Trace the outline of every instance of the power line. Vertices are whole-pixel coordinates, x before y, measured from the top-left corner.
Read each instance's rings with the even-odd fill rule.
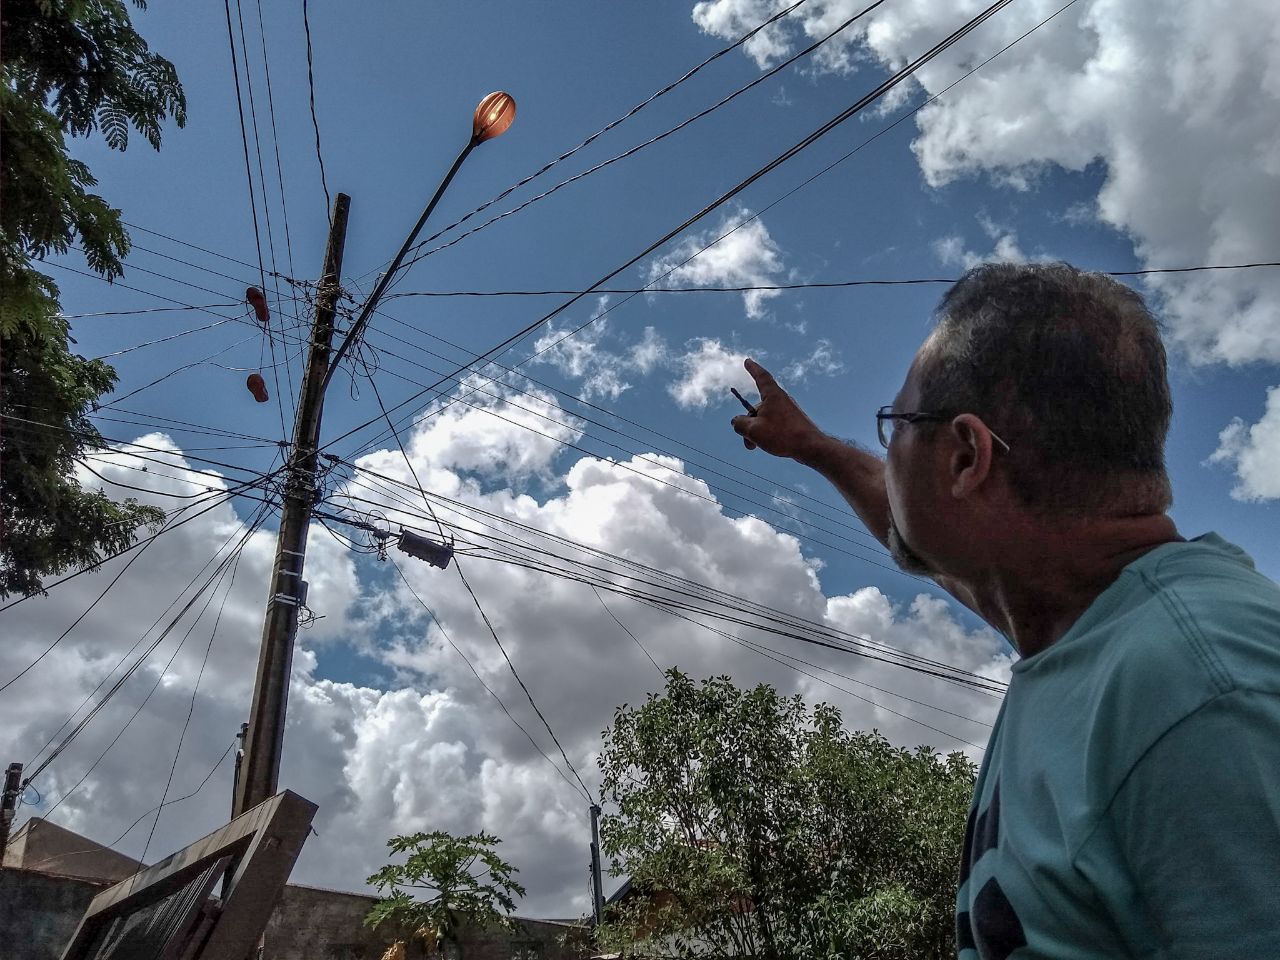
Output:
[[[326,177],[321,147],[321,141],[315,105],[315,87],[313,69],[313,55],[308,6],[308,0],[303,0],[302,5],[303,20],[306,43],[307,76],[311,117],[315,138],[315,152],[318,163],[322,187],[325,197],[327,216],[331,216],[332,203]]]
[[[589,789],[585,786],[556,735],[519,675],[473,589],[463,573],[459,559],[455,556],[454,565],[462,582],[470,595],[481,617],[498,647],[512,674],[525,694],[532,708],[548,732],[565,762],[590,802],[595,802]],[[434,511],[419,478],[416,470],[383,404],[374,379],[369,377],[377,401],[393,432],[398,448],[419,492],[424,506],[434,516]],[[443,526],[437,520],[443,538]]]
[[[238,741],[233,740],[228,745],[224,752],[210,769],[197,787],[186,795],[166,801],[159,806],[149,809],[141,815],[118,837],[111,843],[112,848],[118,846],[128,834],[141,823],[144,818],[166,806],[173,805],[194,797],[199,793],[230,754]]]
[[[124,348],[92,358],[91,361],[101,361],[133,352],[137,350],[178,339],[182,337],[216,328],[233,321],[229,319],[222,319],[209,324],[189,329],[151,340],[129,347]]]
[[[741,645],[754,650],[776,663],[823,683],[852,697],[907,721],[981,751],[986,750],[983,746],[968,740],[952,732],[942,729],[903,712],[894,709],[867,697],[863,696],[809,671],[785,662],[766,648],[741,639],[726,631],[713,627],[694,618],[646,601],[640,601],[694,624]],[[913,702],[932,709],[941,709],[914,699]],[[967,717],[960,718],[977,723],[981,722]]]
[[[722,590],[572,540],[439,494],[431,494],[431,499],[447,509],[479,515],[621,566],[667,582],[659,585],[637,576],[584,563],[541,548],[534,548],[540,553],[591,571],[598,581],[600,575],[619,576],[692,598],[701,596],[735,613],[749,611],[771,623],[807,632],[823,640],[821,645],[830,646],[843,652],[856,652],[847,645],[864,648],[883,660],[882,654],[917,665],[951,672],[945,679],[963,679],[966,685],[977,685],[990,692],[1002,692],[1005,685],[981,675],[909,653],[862,636],[826,626]],[[408,489],[407,484],[365,467],[347,464],[359,472]],[[342,497],[350,501],[380,505],[345,492]],[[616,592],[615,585],[610,581],[596,584]],[[500,549],[492,559],[507,559]]]
[[[99,701],[67,734],[54,750],[27,775],[25,782],[29,782],[39,775],[65,751],[84,729],[105,707],[200,598],[216,582],[222,581],[233,558],[237,558],[265,514],[264,510],[253,525],[247,527],[239,543],[139,657],[103,695]],[[131,725],[159,686],[186,641],[211,603],[215,588],[209,594],[204,606],[178,644],[150,690],[122,728],[75,785],[63,794],[50,810],[49,815],[82,784]]]
[[[221,553],[232,543],[236,535],[234,530],[214,551],[210,557],[190,578],[165,609],[161,611],[133,644],[117,661],[62,724],[33,755],[28,765],[32,766],[74,720],[78,714],[86,707],[117,671],[144,642],[151,633],[178,604],[189,590],[193,589],[200,578],[218,558]]]
[[[129,227],[189,248],[194,249],[212,256],[232,262],[250,269],[258,269],[255,265],[247,262],[213,250],[131,222],[122,220],[125,226]]]
[[[697,294],[763,292],[778,292],[819,289],[837,289],[868,286],[895,286],[953,284],[960,278],[943,278],[864,279],[778,284],[758,284],[735,286],[600,288],[584,291],[576,289],[547,289],[468,291],[409,291],[391,294],[386,297],[387,301],[410,297],[470,298],[540,296],[561,296],[585,293],[613,295],[636,294]],[[1280,260],[1246,263],[1202,265],[1122,271],[1095,271],[1108,276],[1123,277],[1280,267]]]
[[[665,677],[665,673],[641,641],[613,612],[608,606],[594,585],[590,585],[590,589],[606,612],[633,641],[658,672],[660,677]]]
[[[462,570],[459,558],[455,556],[454,565],[460,579],[474,603],[485,625],[488,629],[512,674],[525,695],[530,705],[540,720],[558,749],[564,761],[590,802],[595,803],[594,795],[584,783],[543,713],[534,700],[530,691],[518,673],[489,618]]]
[[[588,293],[603,285],[687,229],[877,100],[913,74],[919,69],[1009,4],[1013,0],[996,0],[991,5],[929,50],[904,66],[854,103],[754,172],[621,265],[611,270],[581,293],[574,296],[480,355],[481,360],[501,353],[562,313]],[[326,444],[325,449],[378,421],[374,418],[355,427]],[[413,402],[439,385],[413,395],[391,409],[396,410]]]
[[[588,409],[599,412],[668,442],[684,448],[731,469],[749,476],[767,480],[775,487],[792,497],[808,501],[828,509],[841,510],[840,506],[786,485],[775,479],[763,476],[754,469],[749,471],[739,465],[631,418],[532,376],[526,371],[505,366],[496,360],[491,359],[481,366],[492,366],[503,372],[496,378],[488,378],[493,382],[540,400],[537,396],[507,381],[505,377],[510,374],[516,374],[533,384]],[[756,492],[772,496],[768,491],[748,485],[708,466],[611,426],[575,410],[572,415],[588,423],[617,434],[628,440],[647,446],[655,452],[679,458],[702,470],[739,484]],[[428,330],[391,316],[381,311],[375,311],[379,315],[416,333],[430,338],[461,352],[468,357],[476,357],[467,349]],[[422,352],[450,363],[456,361],[383,331],[378,334],[412,346]],[[488,376],[477,370],[473,370],[478,376]]]
[[[826,678],[809,672],[796,664],[809,667],[919,706],[980,725],[991,726],[985,722],[840,673],[733,635],[694,618],[687,613],[681,613],[679,605],[673,606],[668,598],[642,594],[612,586],[605,587],[686,620],[729,639],[774,660],[784,666],[816,679],[887,712],[923,726],[932,731],[978,749],[982,747],[951,732],[932,725],[833,683]],[[662,671],[636,636],[617,618],[600,597],[596,585],[589,580],[569,577],[587,583],[610,615],[638,645],[661,675]],[[706,612],[684,607],[688,612]],[[541,567],[543,573],[557,572]],[[752,623],[756,629],[770,629]],[[777,657],[784,657],[794,663],[788,663]],[[568,576],[561,570],[557,575]]]
[[[500,401],[515,409],[522,410],[550,423],[579,432],[584,436],[621,451],[669,472],[685,477],[689,475],[650,457],[632,448],[596,437],[579,430],[576,424],[569,424],[543,413],[512,401],[509,397],[474,386],[465,396],[470,396],[478,393]],[[471,372],[474,377],[482,378],[497,387],[504,388],[532,399],[552,410],[561,412],[629,440],[653,448],[650,444],[623,431],[578,412],[571,412],[551,401],[519,386],[478,370]],[[679,457],[685,462],[706,472],[766,497],[775,502],[795,506],[794,502],[762,488],[685,457]],[[838,513],[838,515],[818,514],[826,523],[834,523],[876,543],[873,537],[847,522],[842,509],[818,499],[784,487],[787,492]],[[378,336],[383,336],[430,356],[452,363],[450,359],[412,342],[380,330]],[[375,344],[369,344],[384,354],[399,359],[431,374],[440,375],[440,371]],[[458,402],[498,417],[523,428],[527,425],[501,416],[486,406],[468,403],[465,397],[458,397],[450,402]],[[713,483],[704,480],[711,489],[723,491],[764,509],[779,513],[777,509],[767,504],[760,503],[733,491],[727,491]],[[575,399],[573,395],[530,378],[526,378],[532,382],[563,396]],[[680,443],[685,447],[711,459],[720,459],[691,444]],[[424,386],[419,382],[388,369],[388,373],[416,386]],[[457,376],[447,377],[457,383],[459,387],[465,387],[465,378]],[[745,475],[753,477],[758,475],[732,464],[728,464]],[[673,457],[678,455],[656,447],[655,452]],[[490,361],[495,366],[510,373],[516,372]],[[618,415],[606,410],[611,415],[626,420]],[[407,324],[401,324],[415,330],[419,329]],[[650,429],[638,424],[643,429]]]
[[[199,688],[212,650],[228,599],[233,589],[242,553],[237,553],[235,561],[231,568],[230,578],[216,617],[194,684],[186,716],[181,729],[171,766],[156,814],[141,855],[138,859],[145,864],[147,852],[165,805],[181,753],[182,747],[193,715]],[[260,516],[265,517],[265,510]]]
[[[232,61],[236,100],[242,139],[245,166],[258,262],[262,289],[266,288],[265,275],[253,183],[248,146],[248,141],[239,76],[239,70],[231,19],[229,0],[224,0],[229,46]]]
[[[739,509],[714,497],[705,495],[690,487],[648,474],[625,463],[614,461],[613,465],[619,469],[639,476],[646,480],[671,488],[691,497],[717,506],[745,517],[767,522],[753,513]],[[477,410],[585,455],[599,458],[599,454],[581,445],[511,419],[486,406],[475,404],[463,398],[456,398],[456,402]],[[919,580],[919,578],[867,556],[850,552],[846,549],[818,538],[810,533],[803,533],[775,520],[771,525],[805,541],[820,545],[850,557],[879,567],[893,573]],[[874,556],[889,556],[883,551],[874,549],[835,531],[827,531],[829,535],[848,544],[853,548],[869,552]],[[795,520],[782,511],[731,491],[723,491],[729,494],[788,520]],[[504,401],[510,405],[561,426],[569,427],[569,425],[510,401]],[[709,488],[724,490],[706,481],[691,477],[657,462],[660,468],[699,483],[705,483]],[[593,437],[595,441],[633,455],[633,451],[608,441]],[[861,536],[861,531],[842,521],[833,521]],[[392,371],[386,371],[392,375],[416,384],[418,383]],[[403,449],[398,432],[392,424],[397,444]],[[489,396],[496,396],[477,388],[472,393],[479,392]],[[636,458],[650,462],[654,462],[642,456]]]
[[[528,731],[513,715],[499,696],[482,677],[472,662],[449,636],[440,620],[412,586],[398,564],[392,558],[391,563],[414,599],[422,606],[452,649],[461,657],[484,688],[498,704],[508,718],[525,736],[537,751],[567,784],[577,793],[579,788],[560,768],[541,747]],[[590,802],[590,794],[584,797]]]
[[[840,24],[821,38],[715,103],[666,130],[561,182],[511,209],[490,219],[443,244],[416,255],[404,265],[405,270],[420,260],[435,254],[492,225],[523,210],[555,193],[564,187],[587,177],[617,162],[635,155],[642,150],[670,136],[719,109],[813,52],[886,1],[876,0],[868,6]],[[453,224],[418,244],[415,251],[437,239],[458,224]]]
[[[535,172],[521,179],[466,215],[417,245],[415,250],[450,231],[544,174],[557,165],[591,144],[601,136],[634,116],[650,104],[683,84],[713,62],[723,57],[747,42],[769,26],[788,15],[802,5],[807,0],[799,0],[779,11],[725,47],[721,48],[676,79],[648,96],[615,120],[605,125],[577,145],[545,164]],[[366,277],[389,264],[388,260],[384,265],[363,275]],[[317,131],[317,151],[319,142]],[[304,18],[306,5],[304,0]]]

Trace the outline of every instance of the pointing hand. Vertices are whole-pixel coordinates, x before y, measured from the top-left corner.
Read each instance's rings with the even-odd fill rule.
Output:
[[[775,456],[793,458],[803,462],[821,441],[827,438],[764,367],[748,357],[743,365],[755,382],[760,398],[754,415],[739,415],[732,419],[732,427],[744,440],[744,445],[749,449],[759,448]]]

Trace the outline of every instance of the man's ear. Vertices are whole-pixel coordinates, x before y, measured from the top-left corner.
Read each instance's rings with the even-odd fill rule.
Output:
[[[961,414],[953,419],[948,426],[951,433],[953,448],[949,461],[951,489],[954,498],[961,499],[971,495],[980,489],[989,477],[992,464],[993,446],[991,432],[979,418],[972,414]]]

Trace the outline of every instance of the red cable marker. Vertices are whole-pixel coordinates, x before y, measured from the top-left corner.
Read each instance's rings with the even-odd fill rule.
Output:
[[[249,287],[246,292],[246,299],[252,307],[254,311],[256,319],[265,326],[269,324],[269,311],[267,302],[263,291],[256,287]]]
[[[269,396],[264,380],[260,373],[251,373],[246,380],[246,386],[254,397],[257,402],[262,403],[268,402]]]

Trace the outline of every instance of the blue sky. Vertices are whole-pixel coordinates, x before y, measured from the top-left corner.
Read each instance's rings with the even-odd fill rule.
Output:
[[[984,257],[1059,258],[1100,270],[1273,260],[1280,246],[1271,138],[1260,100],[1275,100],[1274,52],[1251,34],[1213,24],[1211,13],[1154,16],[1148,30],[1110,3],[1081,1],[930,107],[816,178],[818,173],[1050,14],[1061,4],[1019,0],[880,109],[852,119],[609,285],[638,288],[754,213],[760,216],[670,275],[674,286],[950,277]],[[791,291],[754,298],[715,292],[583,299],[552,323],[564,331],[611,307],[602,320],[525,369],[539,381],[629,418],[625,453],[580,433],[571,416],[607,417],[522,380],[518,384],[561,408],[503,394],[562,420],[552,425],[495,400],[482,405],[606,459],[675,452],[689,463],[618,468],[459,404],[406,435],[427,487],[661,566],[698,571],[728,591],[770,599],[890,641],[921,637],[919,650],[999,676],[1008,661],[996,640],[934,588],[857,558],[865,538],[828,520],[767,514],[733,494],[706,466],[777,493],[786,486],[834,502],[814,475],[744,450],[728,428],[741,354],[762,358],[831,433],[874,446],[874,409],[892,399],[943,287],[926,285]],[[712,3],[409,3],[351,6],[311,3],[316,108],[329,190],[352,195],[344,280],[357,299],[397,247],[468,134],[473,105],[490,90],[507,89],[519,103],[514,127],[470,157],[426,229],[443,227],[593,133],[780,8],[770,0],[718,0]],[[387,569],[318,535],[311,596],[325,619],[303,637],[289,744],[344,774],[328,809],[348,810],[359,847],[303,855],[301,879],[356,889],[389,825],[521,830],[514,852],[528,859],[535,912],[579,909],[580,805],[550,772],[496,732],[505,721],[454,662]],[[854,29],[690,127],[415,265],[394,291],[583,289],[844,108],[979,7],[889,0],[865,33]],[[135,20],[154,48],[174,60],[187,91],[190,121],[155,154],[139,141],[118,155],[93,138],[73,144],[100,179],[100,192],[139,228],[123,282],[191,305],[233,304],[256,279],[258,261],[222,5],[157,3]],[[1280,359],[1276,269],[1165,278],[1146,290],[1168,326],[1176,413],[1167,453],[1184,535],[1214,530],[1245,547],[1269,576],[1280,574],[1274,527],[1280,455],[1280,400],[1267,407]],[[617,631],[590,595],[561,594],[487,567],[481,585],[585,770],[612,705],[643,695],[658,679],[630,647],[602,653],[600,634]],[[278,141],[272,139],[256,5],[243,6],[266,183],[257,203],[268,270],[267,214],[278,271],[306,280],[318,275],[327,224],[310,114],[300,3],[263,5]],[[375,317],[370,334],[383,400],[396,404],[436,379],[428,370],[485,350],[563,301],[555,297],[403,298],[385,301],[385,313],[427,334]],[[663,131],[744,84],[850,15],[843,0],[811,0],[753,44],[724,56],[486,216]],[[243,383],[264,355],[255,337],[209,362],[184,371],[122,403],[126,409],[280,439],[289,408],[253,402]],[[248,572],[236,587],[242,630],[199,703],[212,734],[189,747],[181,771],[197,783],[245,709],[259,596]],[[727,648],[653,625],[659,660],[829,697],[832,692]],[[235,322],[115,357],[121,395],[254,333]],[[95,357],[214,321],[208,313],[167,312],[74,320],[80,351]],[[504,698],[518,695],[452,578],[411,575]],[[68,315],[165,306],[155,297],[55,270]],[[379,413],[367,380],[336,377],[325,410],[324,437],[334,438]],[[709,482],[697,515],[659,489],[641,493],[637,472]],[[851,722],[882,727],[898,740],[956,747],[846,698]],[[200,813],[163,820],[156,836],[173,846],[222,807],[202,793]],[[21,625],[32,639],[69,618],[55,599],[30,603]],[[166,579],[212,542],[206,530],[154,572],[155,597],[173,598]],[[163,685],[180,716],[194,680],[184,653]],[[271,465],[274,447],[203,453],[254,470]],[[65,663],[88,692],[102,650],[85,645]],[[331,790],[321,771],[287,758],[285,779],[315,791]],[[399,452],[381,445],[368,463],[408,480]],[[155,433],[150,426],[103,422],[103,433],[125,442]],[[89,803],[67,801],[74,829],[93,823]],[[292,264],[289,268],[274,151],[278,146]],[[334,446],[345,457],[381,431],[367,430]],[[220,443],[170,431],[175,450]],[[123,644],[134,608],[121,607],[111,624]],[[613,599],[611,609],[645,627],[649,615]],[[1190,101],[1189,63],[1212,80]],[[270,561],[270,536],[254,538],[257,570]],[[142,784],[121,806],[146,809]],[[528,342],[501,358],[510,365],[532,352]],[[751,511],[778,529],[733,520]],[[251,264],[208,255],[157,233]],[[246,306],[210,309],[243,318]]]

